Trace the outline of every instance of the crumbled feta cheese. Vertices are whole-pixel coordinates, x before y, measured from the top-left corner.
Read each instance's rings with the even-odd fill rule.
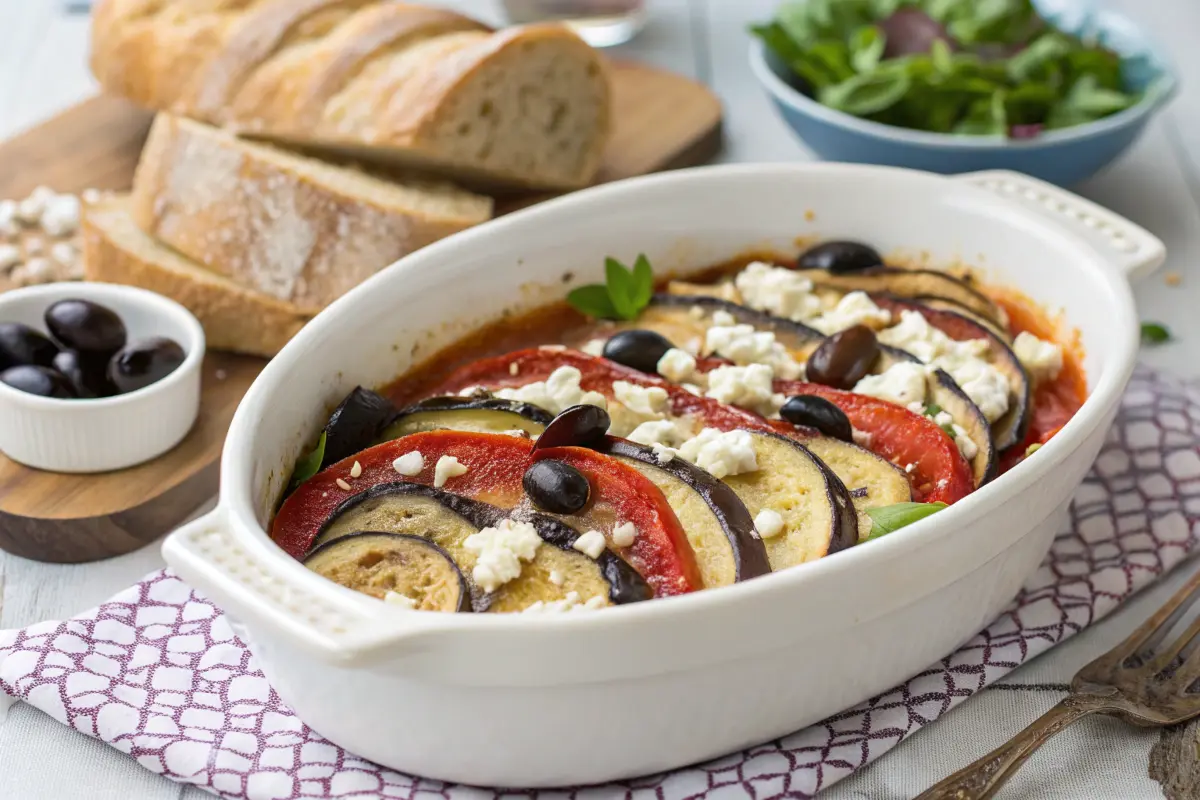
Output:
[[[693,383],[685,383],[680,386],[688,392],[698,396],[703,395],[703,390],[701,386]]]
[[[712,321],[714,325],[724,327],[732,326],[736,324],[736,320],[732,314],[724,310],[718,310],[712,314]]]
[[[708,373],[709,388],[705,395],[721,402],[739,406],[759,412],[766,416],[775,415],[784,400],[773,392],[772,383],[774,376],[773,370],[769,366],[762,364],[751,364],[747,366],[721,366]]]
[[[904,466],[904,470],[907,474],[911,474],[915,469],[916,465],[914,461],[914,463],[909,463]]]
[[[520,368],[520,364],[514,361],[509,366],[509,375],[515,376],[519,374]]]
[[[20,263],[21,259],[21,252],[19,248],[12,244],[0,244],[0,272],[6,271],[10,268]]]
[[[810,325],[823,333],[830,335],[857,325],[864,325],[877,330],[890,324],[892,320],[890,312],[877,306],[864,291],[854,291],[843,296],[835,306],[816,318],[809,321]]]
[[[657,462],[662,465],[670,463],[676,456],[678,451],[674,448],[654,443],[651,447],[656,457]]]
[[[547,602],[539,600],[526,607],[522,612],[534,614],[547,613],[555,613],[594,610],[604,607],[607,603],[605,598],[601,596],[595,596],[583,602],[578,592],[571,591],[561,600]]]
[[[384,602],[407,610],[415,610],[417,605],[416,600],[402,593],[392,591],[388,591],[385,595]]]
[[[612,536],[613,543],[619,547],[628,547],[632,545],[636,539],[638,532],[636,527],[630,522],[626,521],[618,525],[613,529]]]
[[[615,381],[612,385],[614,396],[617,401],[634,413],[644,417],[661,417],[667,410],[668,394],[664,388],[657,386],[647,387],[624,381]]]
[[[784,521],[781,515],[777,512],[771,509],[763,509],[754,517],[754,526],[760,537],[766,539],[772,538],[782,533],[784,529]]]
[[[961,453],[968,461],[974,458],[978,451],[977,446],[969,436],[966,430],[961,426],[957,424],[952,424],[951,428],[954,433],[954,440]]]
[[[51,236],[58,237],[72,234],[78,229],[80,221],[80,202],[77,197],[67,194],[51,196],[46,199],[40,217],[40,223],[43,230]]]
[[[572,545],[573,549],[583,553],[593,559],[597,559],[605,551],[606,545],[606,540],[602,533],[596,530],[589,530],[578,537]]]
[[[0,235],[5,236],[16,236],[19,231],[17,223],[17,202],[13,200],[0,200]]]
[[[603,395],[593,391],[582,391],[580,384],[582,377],[581,373],[576,367],[564,366],[558,368],[544,381],[534,382],[518,388],[505,388],[494,393],[499,398],[531,403],[538,406],[555,415],[572,406],[582,404],[588,404],[606,408],[607,402]]]
[[[17,204],[14,216],[19,221],[27,225],[36,225],[40,223],[47,201],[56,196],[52,189],[44,186],[39,186],[26,198]]]
[[[582,352],[595,357],[601,357],[607,340],[597,338],[590,340],[581,347]]]
[[[907,408],[910,412],[924,416],[926,406],[921,402],[915,402],[908,404]]]
[[[813,283],[795,271],[770,265],[763,262],[752,262],[735,277],[735,285],[746,306],[800,323],[820,314],[822,307],[820,299],[812,293]]]
[[[718,479],[730,476],[756,471],[758,467],[753,438],[749,432],[742,430],[722,432],[714,428],[706,428],[696,436],[684,443],[679,449],[679,456],[705,470]]]
[[[459,391],[457,395],[464,397],[468,397],[484,391],[483,387],[477,385],[475,386],[469,386]]]
[[[1036,381],[1055,380],[1063,366],[1063,349],[1059,344],[1046,341],[1023,331],[1017,335],[1013,343],[1013,351],[1022,365]]]
[[[682,383],[691,378],[695,372],[696,364],[696,358],[686,351],[679,348],[670,348],[657,362],[656,370],[662,376],[673,383]]]
[[[549,579],[551,583],[557,586],[562,586],[566,583],[566,578],[560,570],[554,569],[549,573]]]
[[[75,248],[69,242],[56,242],[50,249],[50,256],[54,261],[63,266],[72,266],[78,261],[78,254]]]
[[[778,377],[785,379],[797,379],[801,372],[801,366],[782,344],[778,343],[774,333],[769,331],[756,331],[753,326],[746,324],[715,324],[706,331],[705,351],[726,358],[741,366],[756,364],[768,365]]]
[[[1007,377],[993,366],[982,361],[972,359],[961,363],[957,368],[947,370],[962,390],[980,410],[988,422],[994,422],[1002,417],[1008,411],[1010,386]]]
[[[472,578],[484,591],[491,592],[520,575],[523,562],[532,561],[542,541],[533,524],[504,519],[495,527],[487,527],[467,537],[463,542],[464,549],[476,555],[476,562],[472,570]]]
[[[913,403],[923,402],[927,392],[927,371],[923,365],[911,362],[899,362],[894,364],[881,374],[864,376],[853,388],[853,392],[886,400],[906,407]]]
[[[468,472],[468,467],[460,463],[455,456],[444,455],[440,457],[435,466],[434,488],[442,488],[447,482],[451,478],[460,476]]]
[[[643,422],[626,437],[631,441],[648,446],[660,445],[670,447],[677,446],[692,435],[692,428],[681,419],[664,419]]]
[[[933,418],[934,423],[940,427],[943,427],[954,424],[953,417],[947,412],[943,410],[938,412]]]
[[[401,456],[394,460],[392,465],[394,470],[400,475],[408,477],[414,476],[420,473],[425,467],[425,462],[423,454],[419,451],[412,451]]]
[[[860,447],[866,448],[870,448],[873,440],[873,436],[871,433],[854,428],[852,428],[852,438],[854,443]]]
[[[690,354],[697,357],[700,354],[703,344],[702,338],[697,336],[689,339],[683,344],[683,349]]]

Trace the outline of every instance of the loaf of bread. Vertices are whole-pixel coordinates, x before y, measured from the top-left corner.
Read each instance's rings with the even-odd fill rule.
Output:
[[[491,218],[492,200],[444,182],[410,179],[398,183],[265,145],[249,142],[217,128],[161,113],[154,123],[136,172],[132,196],[132,216],[139,227],[171,248],[238,283],[315,313],[379,270],[420,247]]]
[[[600,55],[564,26],[535,25],[496,31],[452,12],[385,0],[101,0],[93,15],[91,66],[102,87],[152,109],[165,110],[271,140],[333,153],[340,156],[424,168],[490,188],[566,190],[589,184],[598,170],[611,125],[610,89],[607,71]]]
[[[130,205],[127,197],[115,196],[90,205],[85,210],[83,224],[84,269],[87,280],[139,286],[172,298],[186,307],[200,320],[205,332],[209,349],[229,351],[268,357],[275,355],[303,326],[311,315],[296,306],[248,289],[206,269],[157,242],[138,228],[129,212]]]

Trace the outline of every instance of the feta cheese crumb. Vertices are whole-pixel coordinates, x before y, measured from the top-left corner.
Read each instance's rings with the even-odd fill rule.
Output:
[[[739,365],[759,364],[769,366],[778,377],[785,379],[797,379],[801,373],[801,365],[795,360],[784,346],[776,341],[775,333],[768,331],[758,331],[750,324],[716,324],[706,330],[705,351],[728,359]],[[725,312],[718,312],[714,319],[720,314],[733,319]]]
[[[616,400],[635,414],[644,417],[661,417],[667,409],[668,394],[661,386],[653,386],[647,387],[625,381],[614,381],[612,385],[613,393]]]
[[[388,591],[383,599],[385,603],[409,610],[416,610],[417,603],[414,599],[404,594],[393,591]]]
[[[576,550],[588,556],[593,559],[597,559],[605,551],[606,545],[606,540],[602,533],[596,530],[589,530],[577,538],[571,547]]]
[[[1023,331],[1013,340],[1013,351],[1022,365],[1036,381],[1054,380],[1061,371],[1063,364],[1063,348],[1056,343],[1046,341]]]
[[[969,436],[966,430],[961,426],[957,424],[952,424],[951,428],[954,432],[954,440],[964,458],[969,461],[975,457],[978,451],[977,446]]]
[[[442,488],[450,478],[457,477],[467,473],[469,468],[465,465],[461,464],[455,456],[443,455],[439,459],[435,466],[434,488]]]
[[[784,530],[784,521],[781,515],[777,512],[771,509],[763,509],[754,517],[754,526],[760,537],[764,539],[772,538],[781,534]]]
[[[661,465],[669,464],[676,456],[678,452],[675,448],[670,447],[659,444],[653,444],[651,447],[656,457],[657,462]]]
[[[665,419],[643,422],[626,437],[631,441],[652,447],[656,445],[672,447],[676,446],[691,436],[691,430],[687,428],[681,420],[669,420]]]
[[[870,448],[873,441],[873,436],[871,433],[854,428],[852,428],[852,438],[854,443],[860,447],[866,448]]]
[[[79,199],[72,195],[54,195],[46,199],[40,218],[40,223],[43,230],[51,236],[60,237],[72,234],[78,229],[80,222],[80,209],[81,205]]]
[[[581,351],[588,355],[595,357],[602,357],[604,348],[606,343],[604,339],[597,338],[590,340],[581,347]]]
[[[408,477],[414,476],[420,473],[425,467],[425,461],[423,455],[420,451],[412,451],[401,456],[394,460],[392,465],[394,470],[400,475]]]
[[[522,612],[535,614],[544,613],[558,613],[594,610],[604,607],[607,602],[603,596],[596,596],[582,602],[579,593],[571,590],[562,600],[546,602],[539,600],[526,607]]]
[[[534,382],[518,388],[503,388],[494,393],[499,398],[531,403],[538,406],[555,415],[574,405],[587,404],[607,408],[607,402],[603,395],[593,391],[583,391],[580,385],[582,377],[581,371],[574,367],[565,366],[557,368],[545,381]]]
[[[722,432],[714,428],[706,428],[683,444],[679,449],[678,455],[686,460],[707,471],[718,479],[730,476],[756,471],[758,467],[752,435],[748,431],[740,430]]]
[[[686,381],[694,375],[696,366],[696,359],[688,351],[672,347],[657,362],[656,370],[662,376],[673,383],[681,383]]]
[[[684,383],[681,388],[695,395],[699,396],[703,396],[703,389],[699,385],[691,383]]]
[[[708,373],[709,388],[705,395],[721,402],[739,406],[770,416],[777,413],[781,404],[780,397],[773,392],[772,385],[774,373],[770,366],[762,364],[751,364],[747,366],[721,366]]]
[[[554,569],[549,574],[549,579],[551,583],[557,586],[561,586],[565,584],[566,578],[560,570]]]
[[[820,299],[812,293],[813,285],[811,281],[792,270],[757,261],[749,264],[735,277],[734,283],[745,304],[754,309],[764,311],[772,315],[798,322],[806,321],[820,314],[822,307]]]
[[[638,532],[636,527],[630,522],[626,521],[618,525],[613,529],[612,536],[613,543],[619,547],[628,547],[632,545],[636,539]]]
[[[823,333],[830,335],[860,324],[878,330],[890,324],[892,320],[891,312],[878,307],[864,291],[853,291],[843,296],[835,306],[816,318],[809,321],[810,325]]]
[[[491,592],[519,576],[522,569],[522,562],[532,561],[542,541],[533,525],[527,522],[515,522],[510,519],[504,519],[495,527],[487,527],[467,537],[462,546],[477,557],[472,572],[472,578],[484,591]]]
[[[6,271],[21,262],[21,252],[19,248],[12,244],[5,243],[0,245],[0,272]]]
[[[520,367],[518,362],[513,361],[509,366],[509,374],[513,376],[518,375],[520,371]]]
[[[864,376],[854,387],[853,392],[886,400],[906,407],[914,403],[923,403],[927,389],[927,371],[923,365],[911,362],[898,362],[880,374]]]

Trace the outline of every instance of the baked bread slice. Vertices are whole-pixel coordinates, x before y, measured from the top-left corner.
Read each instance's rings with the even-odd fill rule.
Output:
[[[495,32],[454,12],[380,0],[101,0],[93,15],[91,68],[104,88],[152,109],[169,111],[264,138],[364,160],[425,168],[491,188],[564,190],[588,185],[596,175],[611,126],[611,94],[607,69],[599,54],[562,25],[532,25]]]
[[[126,196],[113,196],[86,207],[83,222],[84,272],[88,280],[139,286],[172,298],[186,307],[201,321],[210,349],[269,357],[275,355],[303,326],[312,316],[296,306],[253,291],[208,270],[154,240],[138,228],[129,212],[130,204]]]
[[[398,183],[239,138],[223,130],[161,113],[154,123],[135,175],[131,202],[133,219],[144,231],[193,260],[245,286],[315,313],[379,270],[419,248],[491,218],[493,201],[445,182],[413,179]]]

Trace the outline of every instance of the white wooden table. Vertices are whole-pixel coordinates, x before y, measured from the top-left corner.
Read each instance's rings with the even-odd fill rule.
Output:
[[[1188,375],[1200,374],[1200,140],[1200,53],[1194,38],[1200,29],[1200,4],[1193,0],[1108,0],[1137,17],[1165,43],[1184,78],[1183,93],[1128,157],[1078,190],[1149,228],[1167,242],[1171,257],[1167,269],[1183,276],[1182,288],[1169,288],[1159,274],[1136,288],[1141,317],[1169,324],[1179,342],[1144,354],[1144,361]],[[727,108],[724,161],[793,161],[813,158],[779,120],[751,76],[746,60],[748,22],[768,17],[777,0],[651,0],[648,29],[622,53],[693,76],[713,86]],[[139,768],[132,760],[19,704],[0,728],[0,799],[85,797],[94,800],[201,798],[209,795],[171,783]],[[86,68],[87,18],[63,14],[59,0],[0,0],[0,140],[91,94],[96,87]],[[93,606],[163,564],[156,547],[94,565],[46,566],[0,553],[0,628],[20,627],[47,618],[63,618]],[[962,736],[972,737],[975,756],[999,744],[1030,720],[1005,713],[1007,691],[987,691],[970,703],[985,705],[997,722],[986,731],[964,729],[961,709],[913,737],[887,757],[830,790],[826,797],[908,798],[960,765],[945,763],[945,752],[961,752]],[[1064,683],[1078,667],[1122,637],[1164,600],[1170,587],[1164,584],[1128,606],[1115,617],[1009,677],[1009,683]],[[1162,797],[1156,784],[1145,778],[1147,751],[1157,735],[1098,720],[1089,724],[1105,726],[1104,749],[1086,754],[1100,774],[1120,775],[1139,786],[1138,798]],[[1057,786],[1049,764],[1078,756],[1079,740],[1063,737],[1051,743],[1004,795],[1013,798],[1078,798],[1070,786]],[[460,0],[452,5],[494,21],[497,10],[493,0]]]

